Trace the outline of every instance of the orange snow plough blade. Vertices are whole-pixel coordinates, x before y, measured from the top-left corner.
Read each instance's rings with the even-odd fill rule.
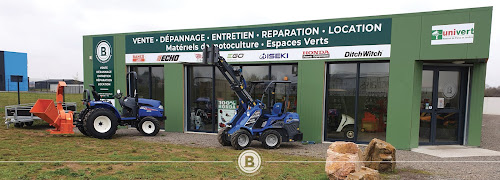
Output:
[[[52,130],[48,130],[52,134],[74,134],[73,129],[74,128],[73,121],[73,111],[69,111],[67,114],[64,110],[62,106],[63,100],[63,94],[66,83],[61,80],[58,85],[57,93],[56,97],[57,109],[55,108],[53,100],[47,99],[38,99],[33,107],[29,112],[39,117],[50,124],[56,128]]]

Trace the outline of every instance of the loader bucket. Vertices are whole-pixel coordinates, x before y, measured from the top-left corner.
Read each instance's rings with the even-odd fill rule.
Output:
[[[38,99],[33,107],[29,112],[39,117],[50,124],[56,128],[53,130],[48,130],[52,134],[74,134],[73,129],[74,128],[73,121],[73,113],[74,112],[70,111],[66,113],[62,107],[64,90],[66,83],[61,80],[58,85],[58,88],[56,96],[57,109],[53,101],[54,100],[44,99]]]
[[[56,121],[57,121],[59,115],[54,104],[53,100],[45,99],[38,99],[34,106],[33,107],[30,111],[30,113],[32,113],[48,123],[52,126],[58,128],[59,126]]]

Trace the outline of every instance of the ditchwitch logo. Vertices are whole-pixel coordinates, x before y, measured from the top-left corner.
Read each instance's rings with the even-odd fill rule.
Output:
[[[360,51],[358,52],[347,52],[345,53],[345,57],[381,57],[382,55],[382,51]]]

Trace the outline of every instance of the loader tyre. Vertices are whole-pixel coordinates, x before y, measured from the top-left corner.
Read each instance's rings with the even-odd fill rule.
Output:
[[[247,130],[241,129],[237,131],[231,136],[231,144],[235,150],[236,149],[239,150],[244,149],[250,145],[252,140],[252,136]]]
[[[262,146],[267,149],[275,149],[279,148],[282,141],[282,137],[279,132],[278,132],[275,130],[266,130],[262,135],[260,141],[262,142]]]
[[[139,123],[137,127],[140,133],[146,136],[154,136],[159,132],[160,128],[160,123],[156,118],[148,116],[149,117],[144,117]]]
[[[83,121],[84,131],[91,136],[95,138],[104,139],[110,139],[116,132],[118,124],[117,119],[117,118],[113,112],[105,108],[97,108],[88,112],[85,117]]]
[[[225,128],[221,128],[218,132],[218,142],[223,146],[230,146],[231,144],[232,143],[228,140],[227,136],[228,136],[227,132],[231,129],[227,127],[223,127]]]

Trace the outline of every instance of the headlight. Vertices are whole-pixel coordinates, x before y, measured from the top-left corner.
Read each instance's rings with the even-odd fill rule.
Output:
[[[163,110],[164,108],[161,104],[158,108]]]

